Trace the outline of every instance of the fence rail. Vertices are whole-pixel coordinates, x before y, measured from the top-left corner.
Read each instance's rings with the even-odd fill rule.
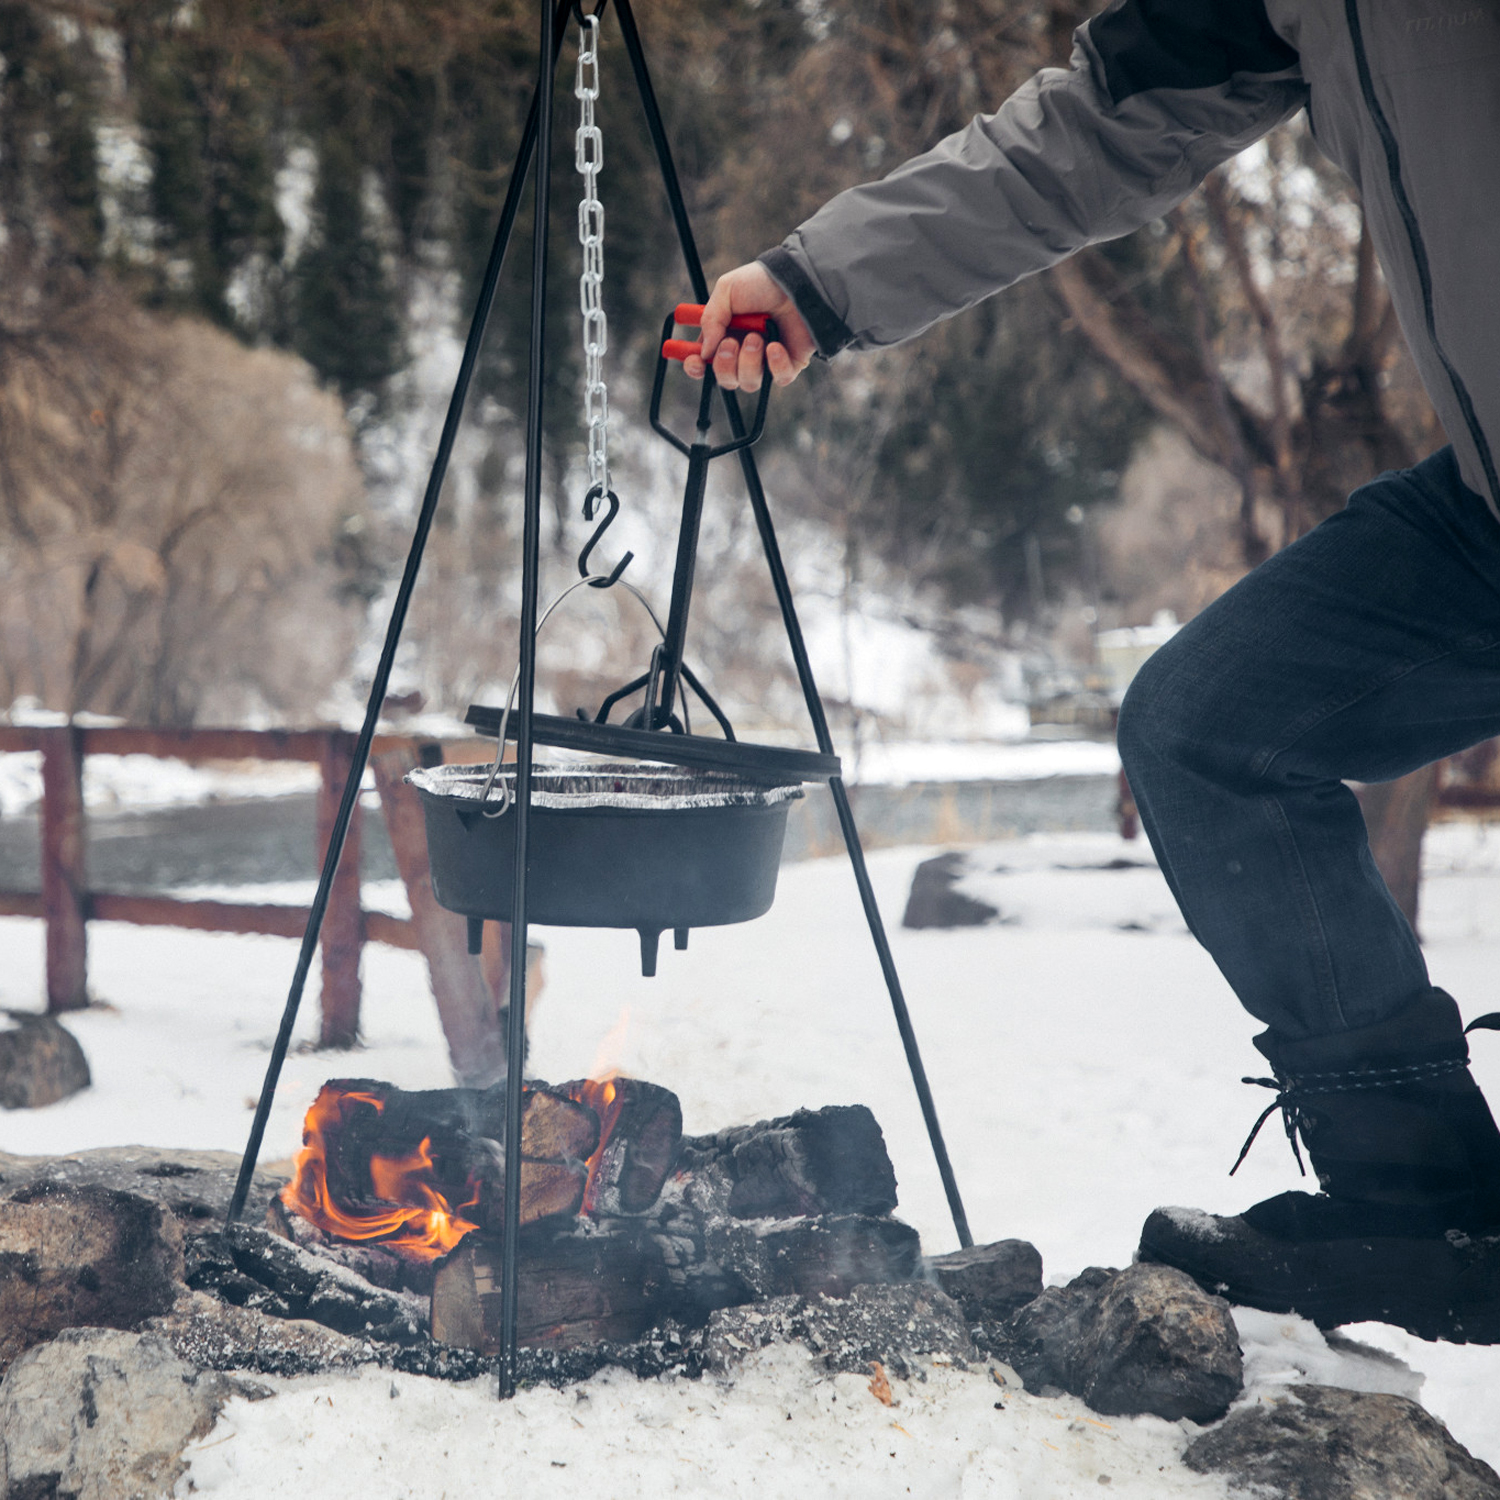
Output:
[[[39,918],[45,923],[46,997],[49,1013],[67,1012],[88,1005],[88,922],[110,921],[218,932],[301,937],[310,913],[306,906],[181,899],[93,890],[87,875],[87,813],[83,793],[83,766],[88,755],[145,755],[196,764],[230,760],[298,761],[318,764],[321,774],[316,807],[319,861],[323,858],[351,760],[355,736],[343,730],[154,729],[130,727],[0,726],[0,752],[40,752],[42,768],[40,893],[0,889],[0,915]],[[348,1046],[357,1038],[361,995],[360,964],[363,945],[371,941],[409,950],[424,946],[416,922],[362,908],[359,871],[360,809],[356,807],[330,897],[321,938],[322,980],[320,1041],[326,1046]],[[443,758],[447,745],[430,739],[386,734],[375,739],[374,755],[402,754],[432,762]],[[382,786],[382,801],[390,824],[392,788]],[[425,874],[425,849],[416,853]]]

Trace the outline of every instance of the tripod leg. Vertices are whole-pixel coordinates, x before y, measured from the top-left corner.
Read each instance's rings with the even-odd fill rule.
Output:
[[[239,1219],[246,1203],[272,1104],[356,802],[413,593],[520,203],[522,187],[535,146],[538,130],[538,101],[534,99],[490,254],[450,403],[376,670],[362,726],[356,743],[279,1029],[272,1051],[236,1184],[226,1216],[226,1227]],[[552,19],[552,49],[555,62],[572,0],[558,0]]]
[[[874,893],[846,789],[841,778],[833,778],[829,784],[868,925],[886,983],[901,1040],[959,1242],[962,1248],[969,1248],[974,1242],[946,1146],[906,1002]]]
[[[900,981],[868,874],[864,854],[843,780],[835,779],[829,784],[870,932],[879,959],[909,1067],[960,1244],[967,1249],[972,1243],[972,1236],[939,1123]],[[745,447],[738,456],[802,691],[820,751],[832,755],[834,748],[821,697],[818,691],[763,487],[751,448]],[[658,158],[678,236],[696,298],[706,302],[709,291],[629,0],[613,0]],[[721,391],[734,437],[743,438],[747,429],[735,394]]]
[[[505,1117],[499,1367],[498,1394],[503,1401],[514,1395],[517,1383],[519,1226],[520,1222],[522,1088],[525,1045],[528,856],[538,601],[545,380],[545,324],[557,30],[544,0],[540,19],[537,145],[534,178],[534,210],[525,487],[515,772],[513,893],[512,912],[512,951],[523,956],[511,965]]]

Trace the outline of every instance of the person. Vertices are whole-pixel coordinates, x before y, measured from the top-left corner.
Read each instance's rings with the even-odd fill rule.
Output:
[[[1305,1314],[1324,1326],[1380,1318],[1425,1336],[1500,1343],[1500,1133],[1469,1069],[1467,1036],[1455,1001],[1431,983],[1417,939],[1374,867],[1358,805],[1344,781],[1388,781],[1500,733],[1500,491],[1493,445],[1500,419],[1500,4],[1402,0],[1117,0],[1076,31],[1070,67],[1043,70],[1002,105],[883,178],[836,196],[776,247],[719,279],[702,318],[702,356],[687,367],[731,390],[793,381],[814,358],[895,344],[1087,245],[1132,231],[1179,203],[1209,171],[1303,109],[1319,146],[1355,181],[1400,322],[1450,444],[1406,472],[1382,474],[1354,493],[1345,509],[1249,573],[1146,662],[1122,705],[1118,743],[1144,826],[1185,919],[1264,1030],[1255,1040],[1274,1076],[1268,1079],[1294,1151],[1304,1146],[1322,1191],[1283,1193],[1230,1218],[1165,1208],[1147,1219],[1139,1255],[1179,1267],[1237,1303]],[[780,341],[727,336],[730,316],[772,313]]]

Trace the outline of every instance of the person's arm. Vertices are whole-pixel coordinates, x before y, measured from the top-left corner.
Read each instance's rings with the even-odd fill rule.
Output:
[[[1295,51],[1270,28],[1262,0],[1120,0],[1077,31],[1070,69],[1044,69],[992,115],[982,117],[884,178],[840,194],[757,262],[722,277],[703,317],[703,347],[722,384],[758,387],[761,355],[724,338],[729,312],[771,311],[774,301],[802,344],[768,360],[776,378],[793,378],[812,356],[894,345],[1089,244],[1118,237],[1160,216],[1181,201],[1208,172],[1293,114],[1308,98]]]

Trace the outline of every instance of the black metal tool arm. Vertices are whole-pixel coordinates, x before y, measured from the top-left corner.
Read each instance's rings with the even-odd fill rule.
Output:
[[[703,448],[706,434],[706,421],[700,428],[697,441],[690,444],[675,434],[662,422],[661,411],[667,369],[672,362],[697,351],[698,346],[674,339],[672,335],[687,308],[686,304],[681,304],[664,319],[660,349],[653,381],[649,414],[651,428],[680,453],[692,459],[695,448]],[[765,379],[762,384],[750,430],[721,445],[709,445],[703,456],[710,460],[738,452],[755,444],[763,434],[773,381]],[[752,327],[750,320],[731,320],[731,331],[763,332],[767,342],[779,341],[779,330],[772,319],[756,319]],[[704,417],[710,390],[718,390],[711,367],[705,375]]]
[[[717,739],[713,737],[652,731],[539,713],[533,715],[533,739],[539,744],[576,751],[706,769],[728,771],[780,780],[827,782],[842,775],[839,756],[794,748]],[[482,735],[498,735],[503,710],[477,705],[469,707],[464,721]],[[508,738],[515,738],[516,728],[513,714],[506,728]]]

